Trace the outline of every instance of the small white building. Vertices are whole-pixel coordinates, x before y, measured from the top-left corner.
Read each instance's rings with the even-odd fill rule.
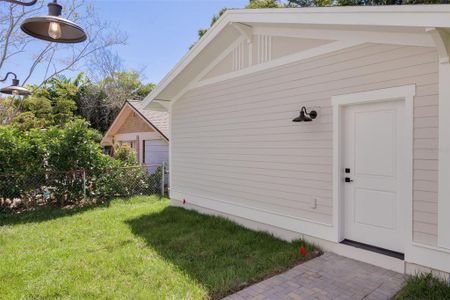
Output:
[[[304,238],[337,253],[401,272],[411,273],[423,267],[450,273],[450,5],[419,5],[415,6],[339,7],[289,9],[228,10],[161,82],[144,101],[145,108],[164,106],[170,113],[170,155],[171,197],[173,205],[181,205],[204,212],[223,215],[249,227],[269,231],[285,239]],[[314,109],[318,116],[310,122],[293,122],[303,106],[306,110],[305,118]]]
[[[142,110],[142,101],[135,101],[128,100],[124,104],[119,113],[104,136],[101,142],[103,147],[111,147],[112,150],[116,144],[126,144],[135,150],[139,163],[143,165],[160,165],[169,163],[169,141],[168,137],[169,125],[169,118],[167,112],[154,110]]]

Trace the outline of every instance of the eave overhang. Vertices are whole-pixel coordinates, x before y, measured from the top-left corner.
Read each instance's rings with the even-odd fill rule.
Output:
[[[333,7],[313,8],[257,9],[228,10],[222,16],[161,81],[158,85],[144,100],[144,107],[149,108],[150,103],[154,101],[167,108],[169,103],[180,94],[193,79],[224,49],[243,34],[236,24],[241,24],[248,27],[269,26],[279,27],[288,26],[294,26],[312,28],[330,28],[344,30],[379,30],[395,32],[425,33],[430,28],[440,28],[446,31],[450,26],[450,5],[412,5],[410,6],[383,6],[361,7]]]

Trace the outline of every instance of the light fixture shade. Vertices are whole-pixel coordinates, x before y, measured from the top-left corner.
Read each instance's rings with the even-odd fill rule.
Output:
[[[292,120],[294,122],[310,122],[318,116],[317,112],[313,110],[308,113],[306,109],[307,108],[303,106],[300,111],[300,115]]]
[[[0,89],[0,93],[12,95],[21,96],[26,96],[31,95],[31,92],[27,89],[21,86],[19,86],[19,80],[15,79],[12,80],[12,85],[7,87],[2,88]]]
[[[55,16],[45,16],[41,17],[32,17],[25,20],[21,25],[22,31],[29,35],[39,39],[48,41],[52,42],[65,43],[77,43],[85,41],[87,38],[86,34],[82,28],[75,23],[63,18]],[[60,25],[61,29],[61,37],[57,39],[53,39],[48,33],[50,24],[52,21]]]
[[[32,17],[25,20],[21,25],[22,31],[29,35],[42,40],[61,43],[77,43],[85,41],[87,38],[86,34],[80,26],[73,22],[61,17],[62,6],[55,0],[48,4],[48,16]]]
[[[311,121],[311,118],[307,117],[304,112],[303,109],[301,112],[300,110],[300,115],[292,120],[294,121],[292,122],[306,122]]]

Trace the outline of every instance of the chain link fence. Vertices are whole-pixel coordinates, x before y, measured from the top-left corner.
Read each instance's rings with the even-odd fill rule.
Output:
[[[167,185],[167,169],[164,165],[142,165],[116,168],[112,169],[86,170],[77,170],[58,172],[49,172],[29,174],[0,174],[0,210],[6,208],[16,210],[30,209],[41,206],[57,206],[62,207],[72,205],[82,205],[86,203],[103,202],[115,197],[127,197],[139,195],[156,195],[164,196]]]

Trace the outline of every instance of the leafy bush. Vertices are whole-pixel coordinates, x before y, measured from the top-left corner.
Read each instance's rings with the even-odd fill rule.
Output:
[[[45,158],[47,153],[46,146],[46,139],[45,132],[38,130],[26,131],[22,131],[15,127],[9,126],[0,126],[0,173],[30,173],[41,172],[45,170],[44,166]]]
[[[27,207],[42,204],[54,204],[60,206],[79,203],[87,196],[92,199],[99,200],[104,200],[118,195],[125,196],[148,193],[155,191],[150,174],[144,169],[140,167],[132,167],[139,164],[132,149],[125,146],[118,147],[114,158],[103,154],[98,142],[101,137],[98,132],[90,128],[87,122],[78,119],[67,123],[64,128],[53,126],[43,129],[32,129],[24,131],[15,126],[0,126],[0,205],[11,205],[11,199],[20,199],[21,205]]]
[[[91,190],[100,195],[127,196],[147,194],[152,194],[160,190],[161,178],[162,177],[161,168],[159,168],[152,174],[144,167],[139,166],[135,151],[127,145],[120,145],[114,150],[115,167],[106,171],[96,179],[96,187]]]

